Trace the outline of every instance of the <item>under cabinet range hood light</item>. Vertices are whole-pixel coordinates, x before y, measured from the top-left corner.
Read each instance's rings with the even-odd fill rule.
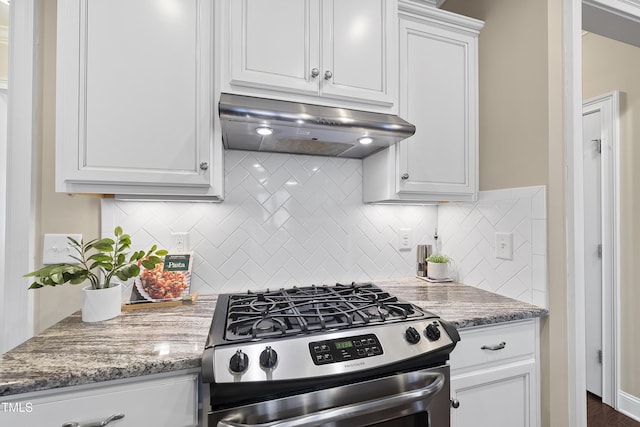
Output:
[[[257,129],[256,127],[256,131],[259,135],[266,136],[270,135],[273,133],[273,129],[272,129],[268,127],[258,127]]]
[[[314,155],[350,158],[363,158],[411,136],[415,133],[415,126],[394,115],[276,100],[223,93],[220,98],[219,109],[223,141],[226,148],[232,149]]]

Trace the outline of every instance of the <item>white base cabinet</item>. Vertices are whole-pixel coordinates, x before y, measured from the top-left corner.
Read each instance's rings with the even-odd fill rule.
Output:
[[[148,426],[187,427],[199,425],[199,373],[190,373],[159,375],[130,380],[115,381],[12,396],[4,399],[0,411],[0,426],[48,426],[57,427],[76,422],[81,426],[91,422],[101,422],[115,415],[114,420],[108,423],[108,427],[135,427]],[[125,415],[119,419],[118,414]]]
[[[487,426],[498,427],[539,427],[539,343],[538,339],[539,333],[538,320],[523,321],[460,331],[461,341],[451,355],[451,427]]]
[[[140,195],[145,196],[199,196],[216,200],[223,197],[223,173],[222,142],[219,130],[214,129],[214,92],[213,63],[214,49],[213,2],[186,0],[165,1],[147,0],[59,0],[57,29],[56,192]]]
[[[400,70],[399,115],[417,127],[415,135],[363,160],[363,202],[412,203],[476,200],[478,188],[478,135],[477,66],[478,34],[484,23],[480,21],[439,10],[411,0],[400,0],[399,5],[399,46]]]

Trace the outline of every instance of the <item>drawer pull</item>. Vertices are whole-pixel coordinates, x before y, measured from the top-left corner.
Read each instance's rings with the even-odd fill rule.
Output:
[[[506,342],[502,342],[496,345],[490,346],[484,345],[480,348],[483,350],[488,350],[495,351],[503,349],[506,347]]]
[[[102,421],[94,422],[83,424],[74,421],[72,422],[67,422],[61,425],[63,427],[103,427],[108,425],[112,421],[116,420],[123,419],[125,415],[123,414],[114,414],[107,418]]]

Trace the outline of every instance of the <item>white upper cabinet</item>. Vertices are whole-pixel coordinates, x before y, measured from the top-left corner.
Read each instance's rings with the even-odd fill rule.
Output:
[[[330,105],[342,105],[382,111],[394,111],[397,91],[397,20],[397,0],[248,0],[226,0],[224,14],[230,18],[221,22],[227,27],[222,33],[228,38],[222,63],[223,91],[235,93]]]
[[[213,17],[212,2],[201,0],[58,0],[56,191],[154,196],[200,196],[216,199],[222,196],[222,146],[220,136],[214,137],[213,82]]]
[[[478,186],[477,38],[482,22],[422,5],[416,2],[402,0],[400,4],[399,27],[400,39],[400,92],[399,115],[417,127],[415,135],[364,160],[364,202],[432,202],[476,199]]]

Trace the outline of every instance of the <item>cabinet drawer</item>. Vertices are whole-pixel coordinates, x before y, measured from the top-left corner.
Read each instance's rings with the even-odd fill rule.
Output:
[[[72,391],[62,390],[54,393],[33,394],[12,396],[11,400],[7,399],[4,411],[0,407],[0,425],[27,426],[47,426],[58,427],[70,422],[86,423],[104,420],[115,414],[124,414],[124,418],[112,421],[108,426],[121,427],[157,426],[178,427],[194,426],[198,424],[198,374],[188,374],[173,377],[131,382],[124,384],[116,384],[112,382],[108,385],[76,388]]]
[[[460,330],[461,340],[449,357],[452,370],[493,362],[503,361],[508,359],[530,355],[535,358],[536,339],[535,334],[535,325],[533,321],[528,321],[464,330]]]

